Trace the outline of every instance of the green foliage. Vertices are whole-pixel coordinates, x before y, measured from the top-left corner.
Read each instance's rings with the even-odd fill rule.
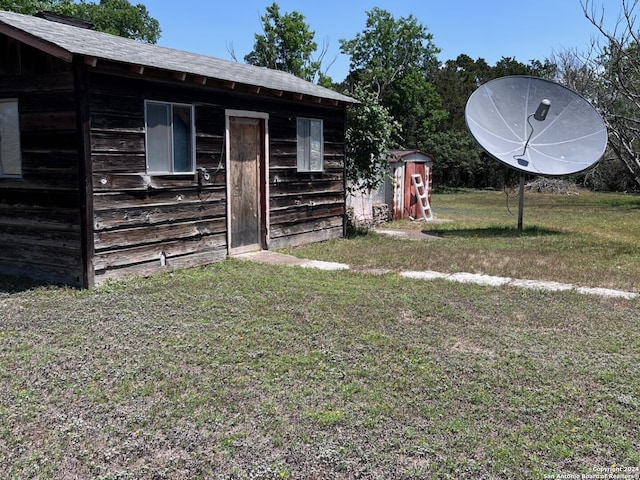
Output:
[[[77,16],[88,19],[93,22],[97,30],[124,37],[143,41],[154,44],[158,41],[161,32],[159,22],[150,16],[146,8],[143,4],[131,5],[128,0],[100,0],[99,4],[82,2],[77,5]]]
[[[417,147],[421,141],[437,130],[442,122],[448,117],[447,111],[443,108],[441,98],[432,83],[426,80],[424,74],[416,69],[411,69],[396,81],[384,100],[384,104],[388,107],[390,115],[402,124],[402,143],[406,146],[413,148]]]
[[[387,166],[386,161],[387,152],[394,147],[394,139],[399,133],[401,127],[392,117],[375,95],[356,84],[351,95],[363,103],[357,107],[351,108],[348,112],[348,127],[346,132],[347,148],[347,178],[353,188],[360,188],[365,191],[377,188],[380,184]]]
[[[154,44],[158,41],[161,31],[158,21],[151,17],[144,4],[131,5],[128,0],[102,0],[98,3],[88,2],[82,0],[78,3],[71,0],[39,0],[17,2],[13,0],[0,0],[0,10],[11,11],[24,14],[32,15],[38,12],[47,10],[87,20],[94,24],[96,30],[124,37],[143,41]]]
[[[271,6],[267,7],[266,12],[261,18],[263,34],[255,34],[255,41],[253,50],[244,57],[245,62],[250,64],[288,72],[294,75],[309,81],[320,80],[326,85],[331,80],[320,74],[321,61],[313,60],[312,56],[318,46],[314,40],[315,32],[311,31],[305,21],[305,17],[297,11],[281,14],[278,4],[274,2]]]
[[[419,145],[421,150],[428,152],[433,155],[437,162],[434,169],[434,184],[442,186],[465,186],[475,176],[475,172],[481,171],[483,160],[479,149],[469,134],[461,130],[450,130],[445,132],[437,132],[423,139]]]
[[[357,82],[366,86],[380,98],[383,104],[388,93],[396,81],[415,70],[425,73],[434,70],[438,64],[436,56],[439,51],[432,42],[432,36],[422,24],[412,15],[397,20],[388,12],[377,7],[367,12],[366,28],[351,40],[340,40],[341,52],[350,56],[350,75],[355,76]]]
[[[396,19],[388,12],[379,8],[374,8],[368,12],[365,29],[350,40],[340,40],[341,52],[350,56],[349,94],[363,101],[364,107],[351,113],[349,120],[348,150],[349,160],[349,180],[366,188],[375,188],[382,177],[385,165],[378,159],[387,157],[388,150],[401,145],[414,148],[420,138],[437,129],[437,125],[447,115],[441,105],[440,97],[428,80],[430,74],[437,66],[436,55],[439,51],[432,42],[432,35],[411,15],[405,18]]]
[[[491,68],[484,59],[472,60],[468,55],[459,55],[456,59],[446,61],[434,75],[433,84],[439,94],[448,113],[447,117],[441,124],[441,130],[446,131],[452,130],[459,131],[466,131],[466,126],[464,114],[467,99],[479,85],[485,82],[492,77]]]
[[[531,60],[529,64],[524,64],[511,57],[502,57],[491,70],[491,78],[497,78],[509,75],[528,75],[549,78],[554,74],[554,65],[546,61],[542,63],[536,60]]]

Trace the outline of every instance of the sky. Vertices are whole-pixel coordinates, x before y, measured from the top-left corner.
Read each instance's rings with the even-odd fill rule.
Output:
[[[599,32],[585,17],[580,0],[384,0],[372,1],[350,0],[295,1],[291,0],[277,0],[281,15],[295,11],[301,13],[319,45],[327,44],[328,50],[323,62],[323,70],[329,65],[327,73],[336,82],[342,81],[348,73],[350,58],[340,53],[339,39],[351,40],[366,28],[366,12],[376,7],[386,10],[397,19],[412,14],[432,35],[434,45],[442,51],[437,58],[443,62],[464,53],[474,59],[483,58],[492,66],[503,57],[512,57],[525,64],[532,60],[543,61],[556,53],[575,48],[584,52],[592,40],[600,38]],[[225,59],[232,59],[231,50],[240,62],[253,49],[255,33],[262,33],[260,18],[274,0],[234,0],[230,1],[206,0],[131,0],[132,4],[141,3],[146,6],[151,16],[159,21],[162,32],[158,45]],[[611,31],[619,17],[622,0],[588,0],[600,16],[603,12],[606,25]]]

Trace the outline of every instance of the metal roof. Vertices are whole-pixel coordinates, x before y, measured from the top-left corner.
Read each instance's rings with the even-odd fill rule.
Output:
[[[0,11],[0,32],[70,62],[74,56],[81,56],[193,75],[300,95],[349,104],[360,103],[355,99],[312,83],[285,72],[154,45],[105,33],[72,26],[32,16]]]
[[[434,160],[432,155],[423,151],[414,149],[408,149],[404,150],[400,149],[395,149],[388,152],[389,154],[387,160],[391,163],[403,161],[423,162],[432,161]]]

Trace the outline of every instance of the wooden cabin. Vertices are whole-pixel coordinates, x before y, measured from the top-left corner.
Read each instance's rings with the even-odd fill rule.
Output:
[[[87,287],[120,276],[146,275],[166,269],[207,264],[236,253],[253,250],[281,248],[343,236],[345,225],[345,110],[357,101],[286,73],[156,46],[37,17],[0,11],[0,273],[31,276],[44,281]]]

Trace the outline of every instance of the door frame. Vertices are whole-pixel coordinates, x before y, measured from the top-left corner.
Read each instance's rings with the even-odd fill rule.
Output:
[[[224,141],[226,162],[225,166],[226,178],[227,217],[226,221],[227,233],[227,250],[229,255],[241,253],[254,249],[245,247],[231,248],[231,227],[231,192],[230,143],[230,118],[236,117],[262,120],[261,137],[262,143],[261,148],[262,154],[258,161],[257,174],[259,185],[257,192],[258,196],[259,228],[259,249],[269,249],[269,210],[267,206],[267,200],[269,196],[269,184],[268,180],[269,164],[269,130],[268,126],[269,114],[264,112],[229,109],[225,109],[225,126]]]

